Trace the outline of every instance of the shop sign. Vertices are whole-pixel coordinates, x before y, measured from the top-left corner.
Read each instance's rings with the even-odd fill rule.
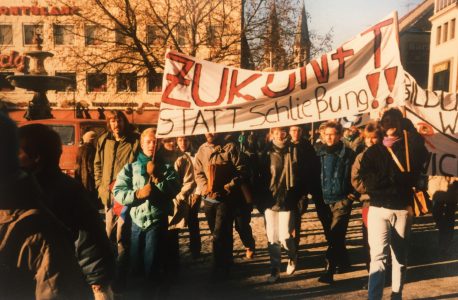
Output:
[[[74,15],[78,13],[80,7],[74,7],[64,6],[60,7],[54,6],[50,7],[30,6],[0,6],[0,16],[4,15],[9,16],[61,16]]]

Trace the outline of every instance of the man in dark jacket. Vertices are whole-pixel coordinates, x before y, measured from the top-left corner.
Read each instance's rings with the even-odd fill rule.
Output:
[[[97,136],[94,131],[88,131],[82,136],[83,144],[78,148],[77,159],[77,167],[75,171],[75,179],[79,181],[84,187],[88,193],[90,197],[90,199],[97,208],[104,208],[98,200],[97,191],[95,187],[94,176],[94,162],[96,150],[95,145],[95,141]]]
[[[242,181],[246,176],[246,166],[233,143],[228,143],[224,145],[222,141],[217,140],[217,134],[207,133],[205,135],[207,142],[201,145],[196,154],[195,161],[195,178],[198,188],[202,194],[204,202],[204,210],[212,235],[214,267],[217,276],[223,278],[227,276],[233,260],[233,236],[234,204],[241,196],[238,190]]]
[[[113,288],[117,293],[121,293],[125,287],[128,270],[129,247],[131,228],[131,222],[128,212],[125,219],[118,217],[114,212],[110,188],[115,180],[117,175],[127,163],[132,163],[135,159],[140,149],[138,133],[134,132],[133,128],[122,111],[113,110],[106,113],[108,132],[100,136],[97,142],[96,151],[94,162],[94,176],[95,184],[99,197],[103,204],[105,209],[105,218],[106,232],[109,238],[116,246],[116,276]]]
[[[66,228],[49,211],[43,204],[45,199],[35,179],[19,169],[17,128],[13,122],[0,112],[0,183],[0,290],[2,299],[88,299],[91,291],[85,281],[74,255],[73,243],[67,237]]]
[[[69,230],[67,238],[75,244],[75,254],[87,282],[93,287],[94,293],[104,292],[110,293],[110,285],[114,275],[114,255],[110,244],[105,234],[102,222],[95,207],[89,201],[85,190],[77,181],[63,173],[59,167],[59,161],[62,151],[60,137],[55,131],[42,124],[30,124],[19,128],[20,154],[20,163],[22,169],[35,176],[46,197],[45,205]]]
[[[265,219],[266,231],[268,239],[268,247],[271,264],[271,273],[267,280],[270,283],[274,283],[280,278],[281,256],[281,246],[285,249],[289,258],[286,271],[289,276],[295,272],[297,263],[297,252],[295,236],[296,214],[299,214],[298,209],[298,201],[303,197],[304,191],[301,182],[302,180],[300,166],[303,166],[303,162],[304,157],[298,154],[286,138],[286,128],[271,128],[272,141],[268,146],[261,160],[262,169],[261,173],[264,177],[261,184],[265,187],[263,203]]]
[[[326,254],[327,266],[324,274],[320,276],[319,281],[325,283],[333,283],[333,277],[338,266],[340,272],[345,272],[350,266],[347,250],[345,244],[345,238],[352,207],[352,203],[355,198],[354,194],[354,190],[351,184],[351,168],[356,154],[350,149],[344,146],[341,140],[342,134],[342,127],[339,123],[328,121],[323,126],[323,132],[324,144],[317,153],[320,159],[321,165],[321,183],[324,201],[330,207],[332,214],[332,219],[328,236],[328,241],[329,245]]]
[[[402,290],[405,277],[408,239],[412,217],[413,190],[418,180],[424,164],[428,157],[428,153],[424,145],[423,139],[417,134],[407,133],[403,127],[403,116],[399,110],[392,108],[385,112],[381,120],[381,124],[384,135],[383,144],[377,144],[371,147],[364,153],[360,167],[360,176],[371,200],[368,216],[368,231],[371,260],[370,264],[369,287],[369,299],[382,299],[384,285],[386,264],[388,255],[387,250],[390,246],[392,253],[392,299],[402,299]]]
[[[328,238],[329,228],[332,216],[328,205],[324,203],[322,195],[320,179],[320,161],[316,154],[315,150],[311,144],[302,136],[303,132],[302,128],[299,126],[292,126],[289,128],[290,144],[293,158],[293,167],[298,175],[296,178],[296,185],[301,189],[300,193],[301,197],[298,202],[298,213],[295,215],[296,219],[296,228],[295,237],[297,246],[299,247],[301,227],[301,216],[307,211],[308,203],[308,194],[310,194],[314,202],[317,215],[322,225],[326,239]]]

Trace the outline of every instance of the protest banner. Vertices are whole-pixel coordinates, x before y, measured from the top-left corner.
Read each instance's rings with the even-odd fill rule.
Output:
[[[371,112],[387,105],[401,105],[404,98],[404,72],[401,65],[397,37],[397,17],[395,13],[364,31],[354,38],[337,49],[312,61],[304,67],[278,72],[266,72],[245,70],[213,63],[171,51],[166,54],[162,95],[157,135],[159,138],[201,134],[208,132],[226,132],[258,129],[309,123]]]
[[[431,153],[431,157],[428,166],[428,175],[454,176],[458,177],[458,136],[457,132],[458,114],[458,107],[457,94],[453,94],[440,91],[427,91],[418,86],[413,77],[405,72],[406,88],[406,117],[411,120],[415,127],[425,139],[425,145]]]

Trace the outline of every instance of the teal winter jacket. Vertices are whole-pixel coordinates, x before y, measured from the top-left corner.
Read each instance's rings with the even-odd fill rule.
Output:
[[[156,166],[162,175],[163,180],[156,184],[150,182],[149,177],[139,160],[125,165],[118,175],[113,190],[115,200],[125,206],[129,207],[132,220],[136,225],[145,230],[162,219],[167,219],[168,215],[173,213],[173,199],[180,190],[181,184],[177,172],[174,170],[173,165],[166,165]],[[149,197],[144,200],[136,199],[135,192],[147,184],[152,184],[152,191]]]

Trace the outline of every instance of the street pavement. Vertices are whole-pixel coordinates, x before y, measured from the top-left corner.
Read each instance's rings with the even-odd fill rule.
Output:
[[[361,208],[359,203],[355,203],[347,234],[347,246],[353,266],[349,273],[335,275],[335,285],[320,284],[317,280],[324,267],[324,255],[326,245],[321,225],[317,217],[313,205],[309,205],[308,212],[303,215],[300,245],[297,270],[291,277],[285,274],[287,258],[283,255],[283,268],[280,281],[270,285],[266,282],[270,270],[263,216],[254,210],[251,224],[256,241],[257,250],[254,260],[244,259],[245,251],[236,231],[234,229],[234,247],[235,263],[229,278],[223,281],[216,280],[211,273],[211,236],[203,213],[199,213],[203,246],[202,258],[192,260],[189,251],[187,230],[183,231],[180,236],[180,246],[182,265],[180,273],[165,291],[161,292],[159,298],[176,299],[229,299],[233,300],[250,299],[367,299],[367,291],[362,289],[367,280],[367,273],[363,258],[361,223]],[[454,240],[449,255],[443,256],[439,255],[437,244],[438,233],[431,215],[427,215],[415,219],[410,241],[409,262],[406,284],[404,290],[404,299],[458,299],[458,236]],[[384,291],[384,299],[390,299],[391,287],[386,287]]]

